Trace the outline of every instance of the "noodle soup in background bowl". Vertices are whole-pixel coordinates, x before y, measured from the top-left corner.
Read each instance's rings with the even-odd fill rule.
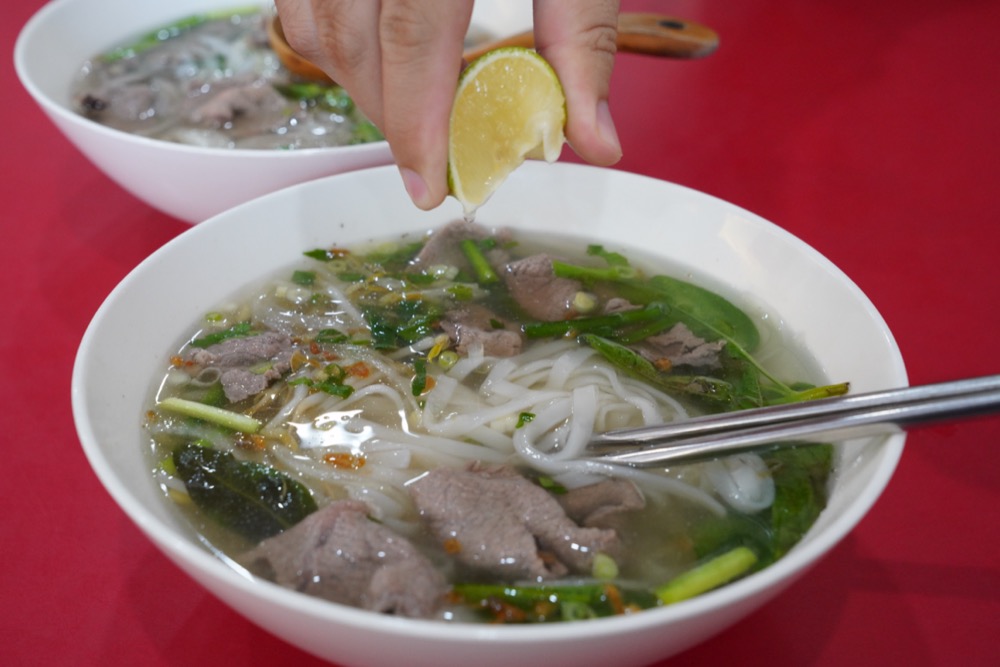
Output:
[[[192,224],[243,202],[283,187],[324,176],[393,162],[387,142],[382,141],[335,147],[286,150],[209,148],[151,139],[107,127],[78,114],[73,107],[71,90],[75,77],[89,58],[135,40],[138,36],[194,14],[224,9],[241,9],[258,5],[269,12],[274,4],[263,0],[56,0],[43,6],[24,27],[15,45],[15,67],[22,84],[53,123],[89,160],[125,189],[154,208]],[[472,24],[476,29],[494,35],[512,34],[531,26],[530,3],[477,2]]]
[[[739,581],[686,601],[633,614],[602,619],[527,626],[451,623],[386,616],[316,599],[237,573],[202,545],[187,521],[171,508],[150,473],[142,420],[152,388],[189,325],[238,291],[300,261],[303,251],[318,247],[346,247],[406,233],[419,234],[462,217],[453,199],[430,213],[413,208],[392,166],[343,174],[292,187],[239,206],[185,232],[152,255],[122,281],[98,311],[80,346],[72,383],[73,410],[80,438],[93,470],[122,509],[175,564],[253,622],[309,652],[343,665],[486,665],[535,664],[542,660],[574,665],[647,664],[682,651],[733,624],[784,589],[848,533],[872,506],[890,479],[903,448],[903,434],[840,444],[828,506],[801,542],[779,561]],[[682,277],[720,292],[806,351],[819,371],[831,381],[849,381],[858,392],[906,385],[906,375],[898,348],[876,308],[845,275],[813,249],[776,226],[736,206],[683,187],[619,171],[577,165],[528,163],[516,172],[476,216],[481,225],[568,235],[626,253],[661,259]]]

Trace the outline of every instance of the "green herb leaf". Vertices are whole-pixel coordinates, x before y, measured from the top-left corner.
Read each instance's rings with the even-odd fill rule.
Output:
[[[291,279],[293,283],[304,286],[309,286],[315,283],[316,272],[310,271],[297,270],[293,272]]]
[[[521,412],[518,417],[516,428],[521,428],[531,421],[535,418],[535,414],[530,412]]]
[[[206,348],[231,338],[246,337],[253,334],[252,324],[248,321],[244,321],[236,324],[227,329],[214,332],[198,338],[191,341],[190,345],[199,348]]]
[[[775,499],[771,508],[771,520],[774,537],[774,557],[779,558],[800,540],[817,519],[827,502],[826,481],[832,469],[833,459],[833,447],[827,443],[777,449],[764,455],[764,460],[771,470],[775,485]]]
[[[583,334],[577,338],[592,347],[620,370],[646,381],[670,393],[679,394],[706,402],[722,405],[729,405],[733,398],[732,386],[726,381],[714,377],[679,375],[661,372],[649,361],[630,348],[594,334]]]
[[[419,357],[414,360],[414,370],[415,374],[411,384],[412,396],[420,396],[426,390],[427,384],[427,363],[424,357]]]
[[[314,339],[316,342],[322,344],[335,344],[344,343],[349,340],[348,336],[339,330],[332,328],[319,330]]]
[[[197,506],[214,520],[249,539],[256,542],[279,533],[294,525],[318,508],[306,487],[277,470],[265,465],[237,460],[232,454],[191,443],[177,447],[173,454],[173,463],[179,477],[184,483],[190,496]]]

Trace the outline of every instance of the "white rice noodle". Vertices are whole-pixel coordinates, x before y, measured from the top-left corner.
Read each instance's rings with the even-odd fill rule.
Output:
[[[348,397],[343,399],[337,403],[337,410],[343,410],[367,398],[375,396],[381,396],[386,398],[395,405],[399,414],[405,416],[408,406],[404,404],[404,399],[400,392],[394,388],[385,385],[372,382],[355,391]]]
[[[299,402],[298,406],[291,412],[290,419],[297,421],[301,421],[306,418],[306,412],[327,412],[327,405],[333,397],[328,394],[321,392],[317,392],[309,394]]]
[[[483,346],[481,344],[471,346],[467,351],[467,356],[454,364],[448,372],[448,376],[459,382],[463,381],[473,372],[480,367],[485,360]]]
[[[766,464],[758,454],[744,453],[708,462],[702,467],[705,477],[727,504],[738,511],[746,513],[754,513],[770,507],[774,500],[775,490],[773,478]]]
[[[361,313],[351,302],[344,292],[334,285],[335,281],[326,281],[325,292],[331,298],[332,302],[337,304],[352,321],[353,326],[368,328],[365,320]]]
[[[422,415],[425,418],[430,415],[438,415],[443,413],[447,404],[451,401],[454,394],[460,385],[459,381],[447,375],[442,375],[436,379],[435,385],[432,391],[426,396],[425,405]]]
[[[504,429],[498,429],[492,426],[484,426],[475,428],[469,432],[469,438],[479,443],[484,446],[494,450],[507,456],[514,451],[514,446],[511,434],[516,426],[516,419],[512,420],[507,420],[510,428]]]
[[[426,395],[423,409],[417,412],[419,424],[428,435],[397,431],[362,420],[352,420],[354,429],[363,423],[375,441],[412,448],[414,457],[425,464],[453,465],[472,460],[503,462],[514,457],[570,486],[584,485],[609,476],[631,478],[645,485],[697,503],[716,513],[724,513],[724,508],[710,493],[663,473],[646,471],[585,459],[587,444],[596,429],[606,430],[607,425],[650,425],[688,415],[682,405],[666,394],[631,378],[622,378],[588,348],[581,348],[572,341],[562,340],[536,345],[520,356],[504,359],[487,358],[478,345],[446,372],[436,376],[434,389]],[[477,387],[464,382],[481,369],[488,371]],[[533,413],[533,419],[520,428],[515,428],[520,413]]]
[[[425,411],[424,427],[432,434],[455,438],[465,436],[475,428],[506,417],[528,411],[540,404],[559,397],[559,392],[541,392],[528,390],[523,392],[518,396],[501,405],[485,408],[473,413],[465,413],[454,415],[450,415],[442,421],[436,421],[434,417]]]
[[[377,441],[370,441],[362,444],[361,451],[366,460],[366,465],[372,465],[403,470],[408,469],[412,463],[412,451],[407,447],[400,447],[395,443],[384,443]]]
[[[327,408],[340,411],[375,397],[387,398],[399,413],[404,428],[392,428],[364,418],[363,413],[351,418],[344,426],[364,438],[351,450],[365,455],[365,465],[357,470],[339,468],[322,462],[323,449],[312,451],[307,459],[277,447],[274,454],[305,480],[341,485],[351,497],[361,499],[375,508],[376,519],[403,523],[409,504],[404,486],[422,469],[478,461],[504,463],[518,460],[572,488],[612,477],[632,479],[644,487],[696,502],[716,514],[725,510],[708,489],[697,488],[664,472],[642,470],[586,458],[586,447],[595,430],[622,425],[649,425],[687,415],[680,403],[658,390],[619,375],[588,348],[581,348],[572,341],[560,340],[531,347],[527,353],[506,359],[487,358],[478,345],[447,371],[436,375],[433,389],[425,395],[422,409],[409,392],[409,381],[397,372],[393,363],[368,352],[360,356],[379,372],[356,384],[356,392],[345,400],[320,393],[303,396],[297,388],[290,405],[281,410],[286,419]],[[758,495],[733,496],[732,489],[747,490],[745,476],[734,470],[712,484],[730,502],[751,503]],[[422,433],[414,433],[405,420],[412,414]],[[521,413],[531,413],[534,419],[516,428]],[[486,371],[483,381],[478,384],[466,382],[476,373]]]
[[[295,413],[301,403],[309,394],[309,388],[303,384],[294,387],[291,398],[286,402],[264,428],[265,432],[270,429],[279,428]]]
[[[403,524],[402,518],[408,513],[409,505],[407,498],[399,498],[399,488],[395,486],[388,486],[383,485],[375,486],[368,484],[357,484],[347,486],[347,491],[350,498],[363,501],[367,504],[373,518],[384,523],[389,523],[395,526],[396,522]]]
[[[569,429],[563,449],[559,454],[559,458],[577,458],[586,455],[586,448],[594,433],[594,420],[596,415],[598,403],[597,389],[591,385],[574,389],[572,395],[572,412],[569,422]]]
[[[570,375],[579,369],[582,364],[595,353],[591,347],[579,347],[557,358],[550,371],[547,382],[547,388],[552,389],[557,389],[566,387],[569,382]]]
[[[438,464],[453,465],[467,461],[481,460],[492,462],[501,462],[509,458],[509,454],[496,451],[488,447],[456,439],[417,434],[391,428],[359,418],[351,419],[352,428],[357,426],[367,429],[373,439],[386,443],[393,443],[410,448],[414,455],[426,459],[433,459]]]
[[[274,447],[271,451],[285,469],[295,473],[306,483],[334,484],[343,489],[349,497],[362,499],[367,502],[375,518],[381,520],[391,517],[399,519],[405,515],[410,506],[404,488],[405,483],[412,475],[407,468],[402,470],[385,466],[366,465],[357,470],[329,465],[320,460],[295,456],[291,451],[281,447]]]

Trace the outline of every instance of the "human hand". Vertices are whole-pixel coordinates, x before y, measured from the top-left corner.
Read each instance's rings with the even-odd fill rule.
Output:
[[[426,1],[416,0],[276,0],[284,31],[291,46],[316,64],[347,90],[358,106],[387,138],[409,196],[421,209],[432,209],[441,203],[447,194],[447,150],[449,117],[462,64],[463,41],[471,17],[473,0]],[[607,101],[615,51],[619,0],[534,0],[535,47],[550,62],[563,84],[568,110],[566,137],[575,152],[588,162],[601,165],[614,164],[622,155]]]

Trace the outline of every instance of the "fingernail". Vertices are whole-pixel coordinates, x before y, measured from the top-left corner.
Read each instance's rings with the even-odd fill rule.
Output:
[[[622,151],[616,129],[611,114],[609,105],[607,100],[599,100],[596,112],[596,120],[598,132],[605,144],[614,150],[618,157],[621,157]]]
[[[400,172],[406,191],[413,202],[419,207],[425,209],[429,208],[429,191],[425,182],[415,171],[407,168],[400,168]]]

